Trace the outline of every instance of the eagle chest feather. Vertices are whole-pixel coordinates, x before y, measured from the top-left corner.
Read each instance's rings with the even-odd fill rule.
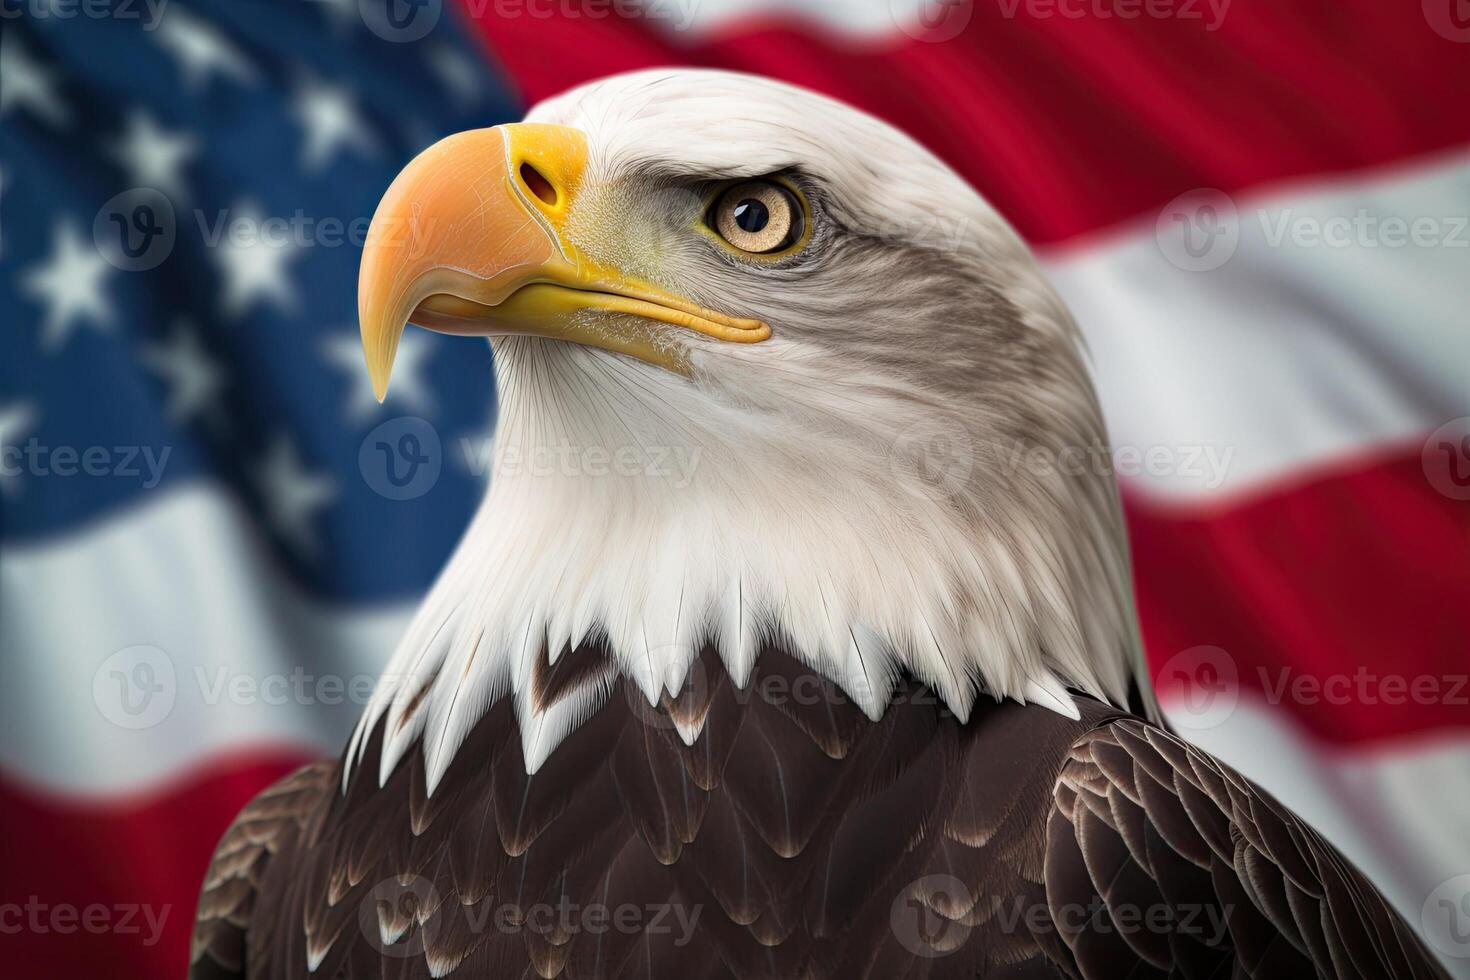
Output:
[[[1332,964],[1381,962],[1363,976],[1439,976],[1405,926],[1332,850],[1244,780],[1164,733],[1094,701],[1079,701],[1081,720],[1011,703],[984,706],[963,725],[924,687],[910,683],[876,724],[834,686],[779,650],[764,650],[746,687],[737,689],[713,654],[702,657],[680,696],[655,706],[600,664],[601,651],[588,647],[563,657],[544,676],[536,694],[546,704],[586,684],[608,684],[607,701],[531,776],[526,776],[515,714],[504,699],[488,710],[432,797],[426,795],[421,753],[411,752],[380,789],[376,783],[379,730],[344,795],[339,766],[322,763],[295,774],[251,804],[226,836],[206,884],[194,949],[195,977],[557,977],[782,978],[1222,976],[1238,961],[1247,976],[1351,976]],[[702,734],[687,745],[678,727],[703,718]]]

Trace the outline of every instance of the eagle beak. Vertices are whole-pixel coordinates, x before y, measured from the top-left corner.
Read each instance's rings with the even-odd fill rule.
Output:
[[[408,321],[440,332],[475,335],[531,335],[558,338],[631,355],[674,370],[683,370],[682,359],[663,336],[663,323],[727,342],[754,343],[771,336],[768,324],[714,312],[586,257],[563,233],[563,223],[576,198],[587,157],[586,137],[579,129],[543,124],[514,124],[460,133],[438,142],[409,163],[388,188],[371,222],[361,260],[358,295],[360,325],[368,370],[378,399],[383,400],[402,331]],[[583,314],[590,309],[635,315],[641,330]]]

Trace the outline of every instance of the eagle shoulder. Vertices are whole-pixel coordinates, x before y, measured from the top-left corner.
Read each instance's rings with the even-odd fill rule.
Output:
[[[1437,978],[1446,976],[1436,960],[1372,884],[1325,840],[1267,793],[1216,759],[1161,729],[1134,718],[1120,718],[1086,733],[1073,743],[1055,787],[1055,802],[1046,824],[1045,885],[1052,918],[1069,966],[1082,978],[1112,977],[1119,962],[1140,961],[1134,976],[1348,977]]]
[[[243,808],[225,832],[215,849],[202,884],[191,941],[189,976],[192,980],[221,980],[246,976],[247,938],[262,935],[262,931],[249,929],[269,870],[281,854],[299,848],[324,811],[334,784],[335,763],[323,761],[305,765],[260,792]]]

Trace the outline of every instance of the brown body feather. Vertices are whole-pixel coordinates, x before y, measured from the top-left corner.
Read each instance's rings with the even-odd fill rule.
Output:
[[[1156,727],[1095,702],[1079,700],[1079,722],[1030,705],[985,704],[963,725],[916,683],[874,724],[834,687],[779,650],[762,653],[749,687],[738,691],[711,654],[704,656],[681,697],[655,708],[605,670],[595,646],[562,657],[537,685],[543,705],[584,684],[613,684],[607,703],[528,778],[512,708],[502,700],[481,720],[433,797],[426,797],[420,752],[412,752],[378,788],[379,731],[343,794],[340,763],[308,766],[254,799],[224,836],[204,884],[192,953],[194,978],[649,977],[657,978],[1280,977],[1428,978],[1444,976],[1420,942],[1367,881],[1307,826],[1239,775]],[[704,717],[696,744],[685,746],[674,724]]]

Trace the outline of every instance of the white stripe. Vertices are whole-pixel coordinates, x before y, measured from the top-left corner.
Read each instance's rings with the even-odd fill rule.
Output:
[[[1320,180],[1282,192],[1236,199],[1238,245],[1224,265],[1210,271],[1187,271],[1165,256],[1179,257],[1184,228],[1166,208],[1161,237],[1153,218],[1122,233],[1096,237],[1051,256],[1047,270],[1079,320],[1094,357],[1096,375],[1115,451],[1155,452],[1153,473],[1145,463],[1119,475],[1143,491],[1187,501],[1250,490],[1316,466],[1422,438],[1448,420],[1470,413],[1470,237],[1470,161],[1460,153],[1408,171],[1326,184]],[[1380,223],[1378,231],[1350,232],[1347,247],[1294,244],[1294,234],[1308,234],[1331,219],[1358,221]],[[1381,221],[1427,219],[1443,244],[1392,247]],[[1284,217],[1293,234],[1273,245]],[[1225,237],[1209,260],[1229,253]]]
[[[0,649],[5,667],[0,704],[6,735],[0,742],[0,767],[50,791],[98,796],[141,791],[222,753],[271,746],[298,747],[330,755],[339,754],[374,680],[407,623],[408,608],[367,611],[333,609],[303,597],[275,565],[232,497],[215,487],[195,486],[151,493],[143,503],[65,538],[26,548],[8,545],[0,555]],[[297,665],[305,662],[314,673],[296,680]],[[171,672],[174,690],[170,709],[167,687]]]
[[[1433,937],[1434,924],[1424,922],[1423,909],[1432,892],[1446,880],[1470,873],[1470,834],[1466,833],[1465,801],[1470,798],[1470,736],[1406,739],[1395,745],[1343,748],[1321,744],[1293,722],[1287,713],[1243,695],[1225,720],[1206,728],[1190,728],[1191,715],[1165,699],[1161,705],[1184,737],[1248,776],[1302,817],[1360,868],[1419,932]],[[1470,957],[1443,957],[1453,977],[1470,978]]]
[[[892,45],[922,36],[954,37],[969,22],[972,12],[969,0],[639,0],[644,16],[653,24],[677,38],[685,34],[700,38],[771,17],[785,24],[811,25],[834,36]]]

